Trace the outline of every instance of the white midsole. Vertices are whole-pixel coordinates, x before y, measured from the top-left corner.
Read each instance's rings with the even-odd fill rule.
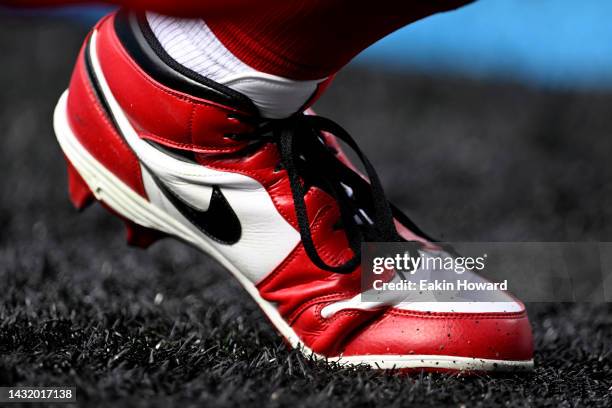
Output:
[[[353,365],[364,364],[376,369],[432,368],[440,369],[490,371],[521,371],[533,369],[533,360],[500,360],[438,355],[375,355],[327,357],[315,353],[303,344],[295,332],[280,315],[274,305],[262,298],[256,286],[249,280],[230,262],[222,254],[196,233],[136,193],[93,157],[79,142],[68,123],[66,107],[68,90],[61,96],[54,113],[54,128],[59,144],[67,157],[89,187],[97,199],[104,202],[118,213],[140,225],[161,231],[188,241],[204,252],[210,255],[228,269],[257,303],[279,332],[287,339],[291,346],[298,349],[307,356],[335,363]]]

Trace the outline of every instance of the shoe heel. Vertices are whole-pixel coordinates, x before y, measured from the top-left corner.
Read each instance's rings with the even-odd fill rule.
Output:
[[[70,199],[72,203],[77,210],[81,211],[93,203],[95,199],[94,195],[91,191],[88,186],[69,160],[66,158],[68,178],[68,186]]]

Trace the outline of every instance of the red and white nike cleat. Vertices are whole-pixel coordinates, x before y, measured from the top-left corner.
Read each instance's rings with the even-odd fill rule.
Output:
[[[70,196],[79,209],[95,198],[126,221],[130,243],[145,247],[161,236],[174,236],[191,244],[218,260],[235,276],[290,345],[314,357],[351,364],[365,364],[378,369],[414,369],[488,371],[527,370],[533,366],[532,332],[523,305],[507,295],[500,303],[408,303],[384,304],[361,301],[360,243],[364,241],[399,241],[403,239],[425,241],[420,232],[387,202],[373,169],[348,134],[332,121],[313,115],[296,114],[284,120],[264,120],[248,98],[174,63],[159,46],[143,18],[120,11],[102,20],[89,36],[79,56],[69,89],[61,98],[55,111],[54,124],[57,137],[68,161]],[[353,171],[344,157],[339,160],[330,144],[336,136],[361,155],[370,183]]]

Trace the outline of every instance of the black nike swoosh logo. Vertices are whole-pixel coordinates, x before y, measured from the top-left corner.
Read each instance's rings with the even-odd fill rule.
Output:
[[[152,173],[151,175],[156,184],[163,194],[184,217],[206,235],[220,243],[228,245],[235,244],[240,240],[241,234],[241,224],[236,214],[218,186],[213,186],[210,202],[208,209],[204,211],[195,208],[177,195]]]

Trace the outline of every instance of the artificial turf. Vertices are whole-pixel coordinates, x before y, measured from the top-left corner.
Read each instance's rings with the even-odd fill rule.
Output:
[[[150,406],[408,406],[612,406],[612,307],[608,304],[528,304],[535,335],[536,368],[533,374],[497,377],[418,374],[408,376],[329,366],[288,350],[247,295],[216,262],[177,242],[162,241],[146,251],[125,247],[121,223],[96,206],[78,215],[67,199],[64,162],[51,129],[51,116],[55,101],[65,87],[85,29],[70,22],[0,17],[0,173],[4,179],[0,194],[0,385],[76,385],[79,405]],[[515,84],[353,68],[341,76],[316,108],[351,131],[376,165],[390,197],[428,231],[447,240],[612,241],[611,168],[608,157],[612,149],[612,93],[531,89]]]

